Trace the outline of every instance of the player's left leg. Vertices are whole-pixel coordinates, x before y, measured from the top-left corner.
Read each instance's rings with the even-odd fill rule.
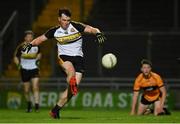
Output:
[[[28,113],[32,111],[32,105],[30,97],[30,82],[23,82],[24,95],[27,102],[27,107],[26,112],[28,112]]]
[[[67,102],[71,99],[73,95],[76,95],[78,91],[78,87],[76,87],[80,84],[82,77],[82,73],[83,75],[84,69],[83,58],[81,57],[74,57],[74,58],[66,56],[61,56],[59,63],[64,70],[64,71],[67,75],[67,82],[69,86],[61,95],[61,97],[55,107],[51,110],[50,115],[54,118],[58,118],[60,117],[59,114],[60,111]],[[61,60],[64,59],[64,61]]]
[[[32,78],[32,87],[34,99],[35,105],[35,111],[38,112],[39,110],[39,77],[34,77],[36,78]]]
[[[61,100],[60,98],[57,104],[59,107],[60,105],[60,109],[71,99],[73,95],[71,91],[71,88],[70,87],[66,89],[61,95]],[[76,72],[75,75],[77,85],[79,85],[81,81],[82,77],[82,73],[78,72]]]
[[[61,94],[61,98],[58,103],[59,106],[61,106],[61,108],[71,99],[73,95],[71,91],[71,88],[70,87],[68,88]],[[77,85],[79,85],[81,81],[82,77],[82,73],[78,72],[75,72],[75,76]]]
[[[70,88],[67,88],[61,95],[61,99],[60,99],[55,107],[51,110],[50,114],[53,118],[57,118],[57,119],[61,117],[59,115],[60,111],[65,104],[69,102],[73,95],[70,90]],[[75,73],[76,81],[77,85],[79,85],[81,81],[82,77],[82,73],[78,72]],[[55,111],[58,113],[54,113],[57,115],[52,115],[55,114],[51,111]]]
[[[148,107],[148,105],[142,104],[140,101],[138,108],[137,115],[143,115],[145,111]]]

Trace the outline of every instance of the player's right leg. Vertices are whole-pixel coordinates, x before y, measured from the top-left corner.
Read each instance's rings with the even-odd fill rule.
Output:
[[[30,97],[30,76],[28,70],[22,69],[20,70],[21,76],[21,77],[23,84],[24,95],[27,102],[27,107],[26,112],[31,112],[32,110],[32,105]]]
[[[145,111],[148,107],[148,105],[145,105],[140,102],[139,105],[137,115],[143,115]]]

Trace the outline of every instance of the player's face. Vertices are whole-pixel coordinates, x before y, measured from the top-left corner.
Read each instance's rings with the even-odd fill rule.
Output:
[[[24,39],[25,39],[26,42],[31,42],[33,39],[33,35],[29,34],[27,34]]]
[[[142,73],[146,76],[148,76],[150,74],[151,70],[151,66],[147,64],[143,64],[141,68]]]
[[[67,29],[70,23],[71,19],[70,17],[65,15],[66,14],[62,14],[61,17],[58,17],[58,20],[61,27],[65,30]]]

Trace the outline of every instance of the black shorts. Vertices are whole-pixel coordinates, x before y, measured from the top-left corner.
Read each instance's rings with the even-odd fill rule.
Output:
[[[80,56],[74,56],[60,55],[60,59],[62,59],[64,61],[70,61],[73,65],[75,69],[76,72],[84,73],[85,70],[84,65],[84,58]]]
[[[27,69],[22,69],[20,70],[21,76],[21,78],[23,82],[27,82],[31,80],[32,78],[39,77],[39,69],[25,70]]]
[[[141,101],[141,103],[145,105],[149,105],[154,103],[155,102],[159,100],[159,96],[156,100],[152,101],[148,101],[147,98],[146,100],[142,94]]]

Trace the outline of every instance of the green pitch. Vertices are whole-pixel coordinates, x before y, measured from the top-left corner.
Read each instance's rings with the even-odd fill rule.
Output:
[[[140,116],[131,116],[129,115],[129,111],[121,110],[115,110],[107,109],[109,110],[95,109],[86,109],[76,110],[64,109],[61,113],[61,119],[57,120],[50,118],[48,112],[49,114],[49,110],[48,109],[44,109],[42,110],[38,113],[33,112],[31,113],[25,113],[24,110],[11,110],[1,109],[0,112],[0,123],[20,123],[18,122],[27,123],[61,123],[65,122],[74,123],[74,122],[79,123],[127,123],[125,122],[129,123],[131,122],[136,123],[140,122],[149,123],[158,123],[162,122],[171,123],[176,122],[176,123],[180,122],[180,111],[173,111],[171,116],[160,116],[156,117],[152,115]]]

